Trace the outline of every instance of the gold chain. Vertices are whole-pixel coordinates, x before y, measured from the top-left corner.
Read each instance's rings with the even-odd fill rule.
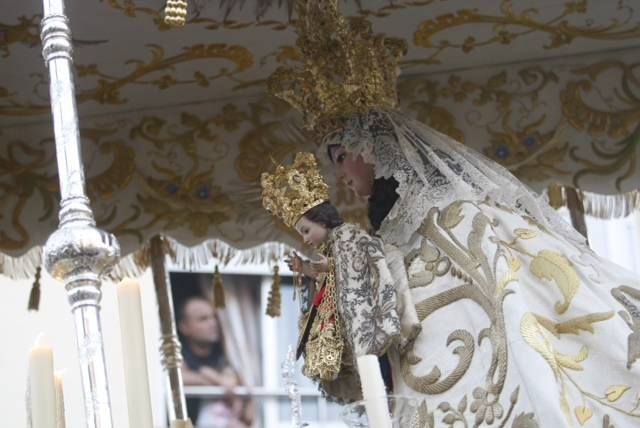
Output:
[[[306,347],[304,374],[311,378],[323,380],[332,380],[336,378],[341,368],[344,342],[337,306],[337,296],[335,280],[335,268],[333,257],[328,257],[329,269],[324,278],[324,295],[318,307],[317,315],[313,323]],[[318,285],[323,283],[318,279]]]

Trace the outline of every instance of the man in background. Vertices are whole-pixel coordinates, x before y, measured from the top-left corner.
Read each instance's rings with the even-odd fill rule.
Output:
[[[205,297],[198,295],[186,297],[177,310],[177,325],[182,344],[183,363],[182,368],[183,378],[185,385],[202,385],[221,386],[231,393],[233,388],[241,385],[240,379],[228,360],[224,348],[224,342],[218,319],[211,304]],[[239,398],[228,397],[220,400],[207,400],[191,399],[187,400],[188,412],[196,421],[196,426],[204,428],[245,428],[250,426],[249,407]]]

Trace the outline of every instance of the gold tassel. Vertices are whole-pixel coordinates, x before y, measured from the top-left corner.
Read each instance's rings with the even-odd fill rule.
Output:
[[[41,271],[41,266],[36,269],[34,281],[30,292],[28,304],[28,310],[32,310],[39,311],[39,306],[41,295],[41,287],[40,283]]]
[[[548,187],[548,193],[547,191],[549,201],[549,205],[555,209],[558,209],[562,207],[566,206],[566,203],[563,190],[563,185],[553,184]]]
[[[274,267],[273,283],[269,294],[266,311],[267,316],[276,317],[280,316],[281,312],[281,296],[280,283],[279,268],[276,264]]]
[[[225,308],[225,298],[223,285],[221,275],[219,271],[217,264],[214,271],[213,296],[213,306],[217,308]]]
[[[167,0],[164,11],[164,23],[169,26],[174,27],[181,27],[185,25],[186,21],[187,12],[188,5],[186,0]]]

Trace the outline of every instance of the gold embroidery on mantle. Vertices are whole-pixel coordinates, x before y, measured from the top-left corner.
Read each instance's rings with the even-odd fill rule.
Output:
[[[422,321],[432,313],[438,310],[463,299],[470,300],[483,309],[490,321],[490,326],[482,330],[478,338],[479,344],[487,339],[492,349],[492,363],[488,370],[484,387],[477,387],[474,391],[474,401],[470,410],[475,414],[476,425],[483,423],[492,423],[504,414],[502,407],[498,402],[506,379],[507,363],[507,349],[502,302],[511,291],[505,290],[498,294],[494,291],[493,273],[490,269],[499,259],[505,257],[500,249],[496,252],[495,260],[488,261],[480,249],[480,243],[483,238],[486,228],[491,226],[491,221],[480,212],[472,218],[472,229],[468,239],[468,246],[464,245],[454,234],[452,229],[460,225],[464,218],[461,209],[465,202],[455,202],[441,211],[436,208],[430,209],[420,229],[422,235],[447,254],[452,263],[463,267],[465,272],[469,273],[472,281],[448,289],[416,304],[417,317]],[[464,376],[472,361],[475,349],[473,336],[467,330],[454,330],[447,338],[447,346],[455,342],[462,343],[453,350],[459,358],[459,362],[449,375],[442,379],[440,370],[436,365],[426,376],[419,376],[412,373],[411,368],[422,360],[411,351],[401,357],[401,373],[406,383],[412,388],[422,393],[431,395],[443,393],[451,388]],[[448,418],[455,423],[456,417],[454,413]]]
[[[584,402],[591,400],[603,406],[608,407],[626,415],[640,418],[640,412],[636,412],[637,408],[627,410],[613,404],[625,393],[631,388],[627,385],[611,385],[600,395],[583,389],[571,374],[570,370],[577,371],[583,371],[583,362],[589,357],[589,349],[583,345],[574,355],[559,352],[552,343],[552,334],[556,334],[558,330],[548,330],[548,321],[536,314],[529,312],[524,314],[521,323],[521,334],[524,340],[544,358],[553,371],[560,386],[560,394],[561,406],[567,419],[567,423],[571,424],[572,414],[566,393],[567,387],[571,386],[580,393]],[[579,423],[584,424],[591,416],[591,409],[585,405],[574,407],[574,414]],[[591,319],[590,323],[604,321],[611,318],[612,313],[603,313],[601,314],[591,314],[581,317],[582,320]],[[569,334],[581,334],[575,329],[570,329]],[[588,330],[593,327],[583,324],[581,329]],[[570,320],[557,325],[568,324],[575,320]]]
[[[536,240],[540,232],[534,228],[516,228],[510,241],[501,240],[494,235],[495,253],[490,257],[480,250],[478,242],[487,238],[486,233],[494,225],[484,213],[473,214],[466,242],[453,231],[462,224],[470,225],[460,208],[464,205],[475,203],[459,201],[442,210],[431,208],[419,232],[448,255],[455,266],[463,266],[471,282],[451,287],[416,304],[417,317],[422,321],[438,310],[465,299],[475,302],[489,316],[490,326],[481,330],[478,341],[489,337],[492,351],[491,365],[486,377],[486,385],[477,387],[473,390],[470,410],[475,426],[493,425],[498,421],[501,428],[512,417],[518,389],[513,392],[510,407],[507,411],[499,401],[506,377],[507,359],[507,347],[502,308],[504,298],[515,291],[508,289],[509,283],[516,281],[525,257],[529,258],[533,273],[554,279],[563,295],[563,300],[555,305],[556,313],[564,313],[569,309],[573,296],[578,291],[579,281],[574,276],[575,270],[564,255],[548,250],[540,250],[530,255],[520,241]],[[584,365],[589,357],[589,347],[582,346],[569,352],[556,348],[553,340],[562,340],[563,335],[577,335],[595,332],[595,324],[613,319],[614,311],[585,314],[562,320],[551,320],[529,311],[521,319],[521,334],[526,343],[545,359],[555,374],[560,391],[560,404],[568,423],[576,423],[584,408],[590,410],[590,401],[632,417],[640,417],[636,407],[630,409],[617,403],[625,394],[631,394],[631,385],[613,384],[597,392],[584,390],[571,372],[584,370]],[[411,350],[401,357],[401,373],[408,386],[422,393],[430,395],[446,392],[463,377],[475,352],[474,338],[468,331],[459,329],[451,332],[447,338],[447,346],[460,343],[452,350],[460,359],[448,376],[443,377],[437,365],[424,375],[413,374],[412,367],[423,361]],[[456,410],[447,402],[440,403],[438,409],[444,413],[443,423],[452,427],[456,422],[472,420],[465,414],[467,396],[463,396]],[[532,413],[519,413],[513,420],[512,427],[538,427]],[[488,279],[494,277],[493,269],[500,259],[508,270],[491,283]],[[582,402],[570,403],[567,391],[577,391],[583,398]],[[623,318],[630,320],[626,312]],[[613,296],[619,298],[619,293]]]
[[[533,259],[530,264],[530,271],[537,277],[542,280],[553,281],[560,290],[565,301],[555,303],[555,309],[558,314],[563,314],[568,308],[580,285],[580,281],[578,276],[570,261],[562,254],[548,250],[541,250]]]
[[[437,247],[433,246],[426,239],[422,241],[420,248],[409,252],[405,258],[405,264],[409,278],[409,287],[412,288],[424,287],[430,285],[436,277],[440,277],[446,275],[451,268],[451,262],[448,257],[444,256]]]

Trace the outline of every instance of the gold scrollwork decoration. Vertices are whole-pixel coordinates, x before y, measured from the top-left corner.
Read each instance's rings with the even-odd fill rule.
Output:
[[[553,132],[540,130],[546,124],[547,118],[545,114],[535,113],[541,104],[541,92],[559,80],[556,74],[539,66],[532,66],[521,69],[511,78],[506,70],[501,70],[488,77],[484,84],[464,79],[455,74],[450,76],[445,85],[430,85],[429,93],[433,101],[431,105],[433,110],[437,100],[443,99],[461,103],[470,101],[472,108],[466,115],[467,121],[473,126],[486,128],[489,146],[483,150],[490,157],[506,166],[511,166],[522,162],[541,152],[552,140]],[[439,117],[452,119],[439,123],[431,124],[438,129],[460,139],[465,136],[452,123],[455,116],[444,110]],[[472,109],[476,107],[485,107],[489,105],[494,106],[490,111],[496,113],[491,117],[481,120],[483,113]],[[554,157],[546,159],[549,167],[553,167],[563,159]]]
[[[152,85],[162,90],[181,85],[191,85],[208,86],[212,80],[224,78],[231,78],[235,75],[250,68],[253,63],[253,58],[251,53],[247,48],[235,45],[217,44],[198,44],[184,47],[182,52],[172,56],[166,56],[164,49],[157,45],[149,45],[151,52],[151,59],[146,62],[138,59],[129,59],[126,64],[134,64],[136,68],[125,76],[113,76],[100,71],[96,64],[80,65],[76,67],[78,78],[84,80],[93,77],[97,79],[94,87],[79,91],[76,99],[78,103],[92,101],[102,104],[109,104],[114,105],[127,103],[127,99],[122,93],[122,89],[129,85]],[[232,70],[222,66],[219,71],[211,75],[207,75],[197,70],[190,79],[179,79],[174,76],[173,69],[176,65],[194,61],[220,59],[231,61],[235,66]],[[46,114],[50,109],[49,104],[22,103],[7,97],[4,103],[0,103],[0,116],[24,116]],[[173,72],[164,74],[159,77],[145,79],[145,77],[170,69]],[[46,82],[41,74],[40,79],[41,83]]]
[[[595,136],[605,135],[611,138],[621,139],[627,137],[640,119],[640,79],[636,73],[640,67],[640,63],[627,63],[616,60],[600,61],[574,70],[573,74],[587,78],[569,82],[560,95],[562,103],[564,116],[576,129],[588,131],[590,135]],[[589,93],[598,91],[597,79],[601,76],[609,81],[614,81],[612,74],[619,73],[619,87],[612,88],[612,98],[624,107],[620,108],[612,108],[592,107],[583,97]],[[611,101],[603,100],[602,104],[607,105]]]
[[[562,102],[564,118],[576,129],[585,131],[591,136],[599,139],[591,141],[590,148],[593,155],[588,157],[576,146],[571,147],[570,156],[580,167],[573,177],[574,186],[579,186],[583,178],[590,175],[603,176],[615,176],[615,186],[618,191],[622,191],[622,183],[633,175],[637,157],[636,150],[640,141],[640,80],[637,74],[640,63],[627,63],[617,60],[609,60],[598,62],[573,70],[573,74],[582,78],[576,81],[570,81],[561,92],[560,97]],[[606,89],[607,96],[602,95],[601,81],[606,81],[609,86],[614,81],[614,86]]]
[[[13,206],[7,210],[12,214],[10,220],[11,230],[0,230],[0,250],[17,250],[26,249],[30,239],[29,232],[24,224],[25,219],[23,215],[27,204],[34,194],[39,194],[42,205],[39,221],[50,218],[55,211],[58,190],[57,177],[49,172],[51,163],[54,162],[53,155],[45,149],[41,148],[46,143],[50,143],[50,139],[44,139],[36,146],[29,145],[23,141],[12,141],[4,144],[4,154],[0,154],[0,177],[9,178],[0,182],[0,208],[12,204]],[[0,213],[0,219],[4,217]]]
[[[264,27],[269,28],[275,31],[282,31],[288,29],[288,23],[284,21],[272,20],[263,20],[239,21],[227,19],[219,20],[203,16],[199,13],[195,13],[186,20],[186,25],[202,24],[206,30],[218,30],[222,29],[229,30],[244,29],[250,27]],[[107,5],[116,10],[120,11],[129,17],[134,18],[142,15],[151,17],[154,24],[159,30],[164,31],[169,30],[173,28],[165,23],[160,9],[141,6],[139,6],[132,0],[108,0]]]
[[[276,31],[282,31],[287,30],[293,21],[268,20],[256,18],[255,20],[245,21],[231,20],[226,16],[221,20],[206,16],[200,11],[196,10],[188,20],[187,18],[186,25],[203,25],[206,30],[239,30],[251,27],[258,27],[267,28]],[[127,16],[133,18],[139,15],[145,15],[151,17],[154,24],[159,30],[164,31],[172,29],[164,21],[159,10],[152,8],[136,5],[135,0],[107,0],[108,6],[123,13]],[[373,9],[367,9],[363,8],[358,5],[357,15],[364,17],[379,18],[385,18],[400,10],[415,7],[427,6],[437,2],[443,2],[448,0],[407,0],[403,1],[395,1]],[[230,11],[226,11],[227,16]]]
[[[594,154],[605,163],[599,163],[583,157],[579,155],[578,147],[572,147],[570,151],[570,157],[577,162],[583,167],[574,174],[573,183],[575,187],[579,187],[582,178],[588,175],[607,176],[615,175],[615,186],[618,192],[623,192],[622,186],[623,182],[633,176],[635,171],[637,156],[637,149],[640,144],[640,123],[638,123],[634,131],[626,138],[613,144],[606,145],[602,143],[594,141],[591,144],[591,148]]]
[[[623,17],[613,20],[610,24],[602,26],[585,25],[581,26],[569,24],[569,18],[576,15],[586,14],[588,7],[588,0],[568,1],[564,3],[563,11],[556,16],[545,21],[534,19],[539,12],[537,8],[529,8],[519,13],[515,11],[511,0],[502,0],[499,15],[480,14],[476,9],[461,9],[453,13],[444,14],[423,22],[419,25],[414,34],[414,45],[435,50],[429,55],[422,59],[406,61],[406,65],[429,64],[438,64],[440,54],[448,49],[459,49],[467,53],[477,48],[498,43],[508,45],[520,37],[536,32],[548,33],[550,39],[543,49],[554,49],[571,43],[576,39],[583,38],[593,40],[632,40],[640,37],[640,24],[629,24],[630,19]],[[494,34],[480,41],[468,33],[463,41],[457,42],[446,39],[435,42],[434,36],[452,28],[480,24],[490,25]],[[620,6],[618,9],[628,14],[633,12]],[[520,31],[512,31],[513,27],[520,28]]]
[[[213,80],[231,76],[246,70],[252,66],[253,62],[252,54],[247,48],[237,45],[215,44],[198,44],[185,47],[181,53],[167,57],[162,47],[158,45],[147,45],[151,50],[151,59],[147,62],[137,59],[129,59],[126,64],[135,64],[136,68],[126,76],[111,76],[100,71],[95,64],[77,66],[78,77],[95,76],[99,79],[94,89],[82,91],[78,97],[80,102],[91,100],[104,104],[119,104],[127,101],[120,96],[120,89],[128,84],[152,85],[160,89],[165,89],[179,85],[190,85],[195,84],[205,87]],[[225,67],[216,73],[208,76],[197,70],[191,79],[178,79],[171,74],[165,74],[157,78],[146,80],[141,79],[145,76],[164,70],[171,70],[175,65],[203,59],[226,59],[234,64],[236,68],[229,70]]]
[[[304,140],[304,136],[298,134],[295,128],[286,126],[282,121],[272,119],[285,116],[291,109],[286,103],[268,97],[250,105],[251,112],[249,118],[252,128],[242,136],[239,142],[239,152],[234,162],[234,167],[238,176],[243,182],[258,185],[260,174],[268,170],[273,165],[272,161],[279,162],[289,155],[293,154],[295,150],[303,150],[299,143]]]
[[[8,57],[10,54],[9,47],[10,45],[20,43],[32,47],[36,46],[40,44],[39,27],[40,15],[32,15],[30,18],[23,15],[18,18],[18,23],[14,25],[4,23],[0,23],[0,52],[2,53],[1,57]]]

